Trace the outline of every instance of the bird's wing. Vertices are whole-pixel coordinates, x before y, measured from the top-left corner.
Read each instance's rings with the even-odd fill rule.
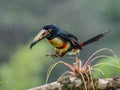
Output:
[[[79,44],[78,40],[76,36],[68,32],[61,30],[57,33],[60,37],[61,37],[67,40],[68,40],[74,45],[81,49],[80,45]]]

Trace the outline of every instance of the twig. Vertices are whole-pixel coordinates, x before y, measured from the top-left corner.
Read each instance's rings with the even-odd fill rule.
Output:
[[[84,85],[81,79],[76,77],[64,76],[62,79],[55,82],[44,85],[29,89],[27,90],[85,90]],[[115,76],[117,77],[109,78],[95,79],[93,79],[94,81],[95,90],[115,90],[119,88],[120,88],[120,76]],[[89,80],[87,83],[86,81],[87,89],[89,90],[93,90],[92,84]]]

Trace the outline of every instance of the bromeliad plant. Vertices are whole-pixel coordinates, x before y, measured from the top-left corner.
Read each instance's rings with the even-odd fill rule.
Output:
[[[94,70],[96,70],[100,72],[104,75],[104,73],[101,69],[97,68],[97,66],[102,65],[110,65],[120,69],[120,65],[119,65],[117,56],[116,55],[112,50],[107,48],[102,48],[104,49],[101,49],[95,52],[89,57],[85,63],[82,63],[80,59],[79,61],[78,54],[76,56],[76,60],[74,64],[73,62],[73,65],[67,63],[62,61],[59,61],[50,66],[47,73],[46,83],[47,83],[50,75],[52,71],[55,67],[57,65],[61,63],[62,64],[66,65],[71,71],[67,71],[61,75],[59,79],[67,74],[70,74],[71,77],[74,76],[80,77],[83,81],[85,88],[87,90],[86,81],[87,80],[92,81],[90,82],[93,83],[92,72]],[[115,63],[113,64],[112,64],[108,62],[109,63],[102,62],[104,63],[99,63],[92,65],[90,64],[93,62],[97,60],[99,60],[99,58],[109,58],[109,60],[111,60]],[[99,53],[103,51],[106,51],[111,52],[113,56],[103,55],[99,55],[97,56],[95,55]],[[95,90],[94,83],[93,85],[93,90]],[[86,78],[87,76],[87,79]]]

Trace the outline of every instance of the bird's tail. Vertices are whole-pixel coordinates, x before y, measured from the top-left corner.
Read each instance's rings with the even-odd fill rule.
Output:
[[[98,41],[100,39],[110,31],[107,31],[109,30],[105,31],[98,35],[84,42],[80,43],[80,47],[82,47],[94,42]]]

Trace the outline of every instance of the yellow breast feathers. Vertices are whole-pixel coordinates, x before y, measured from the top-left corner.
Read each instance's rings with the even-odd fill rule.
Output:
[[[57,38],[53,38],[55,39],[49,40],[47,41],[53,45],[53,46],[57,48],[62,47],[64,43],[61,39]]]

